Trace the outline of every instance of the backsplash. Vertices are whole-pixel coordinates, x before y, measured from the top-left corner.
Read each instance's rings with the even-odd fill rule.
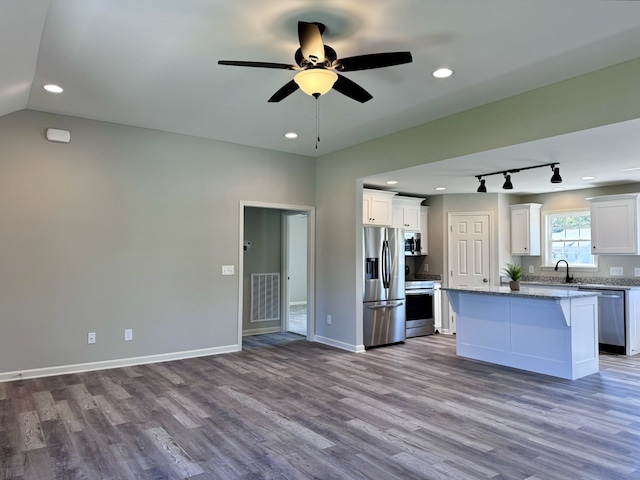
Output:
[[[608,285],[631,286],[640,286],[640,277],[636,278],[614,277],[596,277],[580,276],[573,279],[573,283],[579,283],[595,285]],[[523,275],[521,281],[526,282],[535,282],[556,284],[559,283],[564,283],[564,276],[547,276]]]

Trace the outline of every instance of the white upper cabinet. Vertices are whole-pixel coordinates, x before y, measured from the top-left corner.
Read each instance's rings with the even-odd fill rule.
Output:
[[[519,256],[540,256],[541,234],[541,204],[531,203],[526,204],[510,205],[511,221],[511,254]]]
[[[393,226],[397,228],[403,228],[407,231],[420,232],[420,204],[425,199],[421,198],[397,196],[393,198]]]
[[[591,204],[591,237],[592,251],[593,255],[605,254],[616,255],[623,254],[640,255],[640,248],[638,230],[640,224],[639,219],[640,210],[639,205],[640,193],[634,193],[587,198]]]
[[[420,221],[421,243],[421,248],[420,253],[423,255],[428,255],[428,206],[420,206]]]
[[[363,224],[366,225],[392,226],[392,220],[393,208],[392,199],[397,193],[378,190],[367,189],[363,189]]]

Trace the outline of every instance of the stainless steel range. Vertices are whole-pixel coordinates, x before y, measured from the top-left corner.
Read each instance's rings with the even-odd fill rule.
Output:
[[[435,334],[434,308],[434,281],[420,280],[405,281],[406,323],[406,338],[427,335]]]

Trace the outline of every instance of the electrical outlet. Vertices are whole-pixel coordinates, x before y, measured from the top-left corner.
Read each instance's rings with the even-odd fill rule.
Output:
[[[95,344],[96,342],[96,333],[94,332],[89,332],[87,338],[88,344]]]
[[[234,275],[234,265],[223,265],[222,268],[222,275]]]
[[[127,341],[131,341],[133,336],[132,329],[125,329],[124,334],[124,340]]]
[[[326,317],[326,321],[329,326],[332,322],[332,318],[331,315],[327,315]]]
[[[528,268],[528,273],[533,274],[534,272],[534,267],[533,265],[529,265]]]
[[[423,270],[424,272],[428,272],[429,271],[429,267],[428,263],[424,263],[423,266]]]
[[[638,267],[634,268],[634,274],[636,277],[640,276],[640,268],[636,268]]]
[[[613,276],[622,276],[623,274],[623,267],[610,267],[610,275]]]

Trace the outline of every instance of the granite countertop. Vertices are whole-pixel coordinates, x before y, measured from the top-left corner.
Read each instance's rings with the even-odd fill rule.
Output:
[[[566,288],[570,287],[579,288],[592,288],[602,290],[629,290],[640,289],[640,286],[628,285],[601,284],[574,282],[569,283],[563,282],[554,283],[530,281],[520,281],[521,286],[534,287],[551,287]]]
[[[521,290],[512,291],[508,286],[488,286],[480,289],[458,288],[441,288],[445,291],[460,292],[475,294],[496,295],[515,297],[537,298],[544,299],[560,300],[570,298],[588,297],[598,295],[597,292],[582,290],[572,290],[561,288],[537,288],[534,286],[521,285]]]

